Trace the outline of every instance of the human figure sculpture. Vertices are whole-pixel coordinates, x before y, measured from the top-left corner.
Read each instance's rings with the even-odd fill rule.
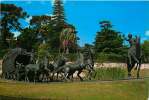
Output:
[[[139,62],[139,61],[136,57],[136,42],[137,36],[136,38],[132,38],[132,34],[128,34],[128,39],[125,40],[128,41],[130,45],[130,48],[128,50],[128,57],[130,65],[132,65],[131,56],[138,64]]]
[[[141,52],[140,39],[141,38],[137,36],[134,38],[133,39],[132,34],[128,34],[128,39],[125,38],[125,40],[129,42],[130,46],[130,48],[128,50],[128,55],[127,59],[128,57],[127,62],[128,76],[129,78],[131,75],[131,71],[132,69],[135,65],[136,63],[137,65],[135,69],[137,69],[137,78],[139,78],[139,73],[141,65],[141,61],[142,57]]]

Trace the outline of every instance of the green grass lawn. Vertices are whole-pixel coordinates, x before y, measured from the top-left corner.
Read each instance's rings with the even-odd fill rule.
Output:
[[[43,100],[47,99],[52,100],[147,100],[148,94],[148,87],[147,83],[149,82],[146,78],[146,80],[137,80],[117,81],[112,82],[108,81],[90,82],[85,82],[57,83],[47,83],[42,84],[38,83],[34,84],[35,83],[29,83],[10,81],[4,80],[0,80],[0,96],[5,96],[5,98],[3,97],[4,100],[6,100],[6,97],[28,98],[40,99]],[[1,97],[0,97],[0,100],[3,98]]]

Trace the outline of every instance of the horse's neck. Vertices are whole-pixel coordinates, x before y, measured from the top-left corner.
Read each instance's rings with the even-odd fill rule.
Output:
[[[59,65],[55,62],[53,62],[53,65],[56,69],[58,66]]]
[[[61,66],[62,61],[61,63],[61,59],[58,59],[57,61],[53,63],[54,67],[57,67],[55,68],[59,67],[60,64]]]

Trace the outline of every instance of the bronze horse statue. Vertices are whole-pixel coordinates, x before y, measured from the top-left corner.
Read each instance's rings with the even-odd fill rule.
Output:
[[[66,80],[70,80],[71,79],[70,76],[71,76],[73,80],[73,74],[77,71],[78,71],[77,76],[81,79],[79,80],[83,81],[83,79],[80,75],[83,70],[84,69],[88,70],[88,77],[90,81],[91,79],[91,75],[94,70],[94,66],[93,53],[91,49],[90,48],[86,48],[82,51],[84,52],[79,52],[78,55],[77,61],[75,63],[67,64],[63,66],[64,79]]]
[[[49,63],[47,67],[50,71],[52,73],[51,80],[55,79],[54,78],[54,75],[57,74],[56,79],[58,80],[59,73],[60,75],[62,72],[62,68],[64,64],[65,66],[67,59],[67,58],[62,55],[61,55],[57,57],[59,58],[58,59],[52,63]]]

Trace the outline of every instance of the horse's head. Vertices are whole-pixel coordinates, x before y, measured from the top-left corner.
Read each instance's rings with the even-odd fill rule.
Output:
[[[94,65],[90,64],[85,64],[85,68],[90,71],[94,71]]]
[[[25,68],[25,64],[24,66],[23,63],[20,63],[16,61],[16,68],[19,70],[23,68]]]
[[[53,71],[54,69],[54,65],[50,63],[49,63],[47,67],[50,71]]]
[[[60,55],[54,64],[55,67],[57,67],[65,65],[68,59],[64,56],[62,55]]]

